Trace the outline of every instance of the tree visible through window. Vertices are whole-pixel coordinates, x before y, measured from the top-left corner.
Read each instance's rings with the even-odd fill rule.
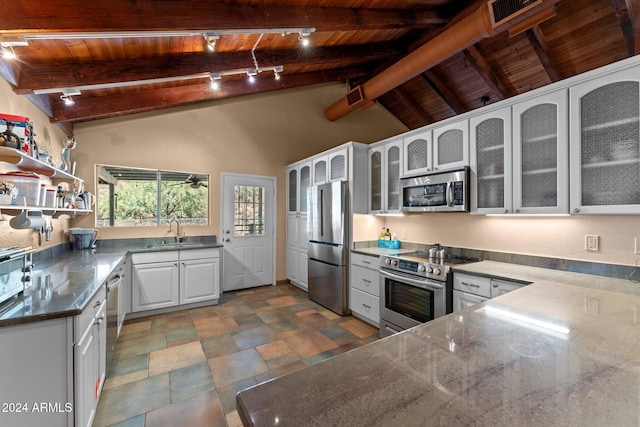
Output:
[[[234,218],[234,236],[264,236],[265,232],[264,220],[265,212],[265,187],[240,185],[235,185]]]
[[[97,204],[97,225],[102,227],[115,226],[153,226],[166,224],[174,217],[184,224],[208,224],[208,176],[201,174],[106,166],[100,165],[97,167],[98,179]]]

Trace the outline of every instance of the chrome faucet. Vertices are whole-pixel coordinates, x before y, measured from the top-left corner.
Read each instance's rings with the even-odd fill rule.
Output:
[[[176,241],[179,242],[183,239],[182,238],[180,232],[180,223],[178,219],[174,217],[174,218],[171,219],[169,223],[169,228],[168,232],[170,233],[172,230],[172,224],[175,222],[177,224],[177,228]]]

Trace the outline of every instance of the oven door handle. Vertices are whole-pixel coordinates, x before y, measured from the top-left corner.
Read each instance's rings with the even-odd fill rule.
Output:
[[[379,272],[381,276],[418,287],[425,289],[436,291],[440,291],[444,289],[443,285],[437,282],[428,279],[424,281],[411,278],[404,275],[400,275],[392,273],[386,270],[380,269]]]

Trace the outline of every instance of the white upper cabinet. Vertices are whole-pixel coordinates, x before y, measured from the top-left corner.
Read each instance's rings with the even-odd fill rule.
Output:
[[[383,148],[385,153],[384,160],[384,184],[383,188],[384,204],[384,209],[386,213],[397,213],[401,211],[402,202],[401,198],[400,179],[402,168],[402,151],[403,145],[401,141],[386,143]]]
[[[294,213],[298,212],[298,182],[299,178],[298,176],[299,170],[295,167],[291,167],[287,172],[287,213]]]
[[[348,180],[348,149],[345,148],[338,151],[333,152],[329,153],[328,158],[328,177],[330,182],[337,181],[344,181]]]
[[[561,90],[521,102],[513,105],[513,203],[514,213],[527,214],[569,214],[568,173],[568,113],[567,90]]]
[[[471,149],[470,158],[471,180],[471,212],[478,214],[504,214],[512,212],[512,176],[511,107],[506,107],[470,118],[470,137]]]
[[[327,166],[328,162],[328,158],[325,154],[325,156],[321,156],[316,158],[313,158],[312,162],[313,176],[313,185],[319,185],[328,182],[328,168]]]
[[[370,213],[383,213],[383,195],[382,191],[383,177],[383,168],[384,146],[379,146],[374,148],[370,148],[368,154],[368,168],[369,196],[368,204]]]
[[[403,139],[403,163],[402,176],[413,176],[427,173],[433,171],[432,146],[432,131],[428,130]]]
[[[304,162],[287,167],[287,210],[288,214],[306,213],[307,209],[307,190],[311,183],[311,162]]]
[[[453,123],[433,130],[433,166],[435,170],[442,170],[453,169],[469,165],[469,139],[468,135],[469,131],[469,124],[467,120]]]
[[[375,214],[396,213],[401,212],[401,202],[400,180],[403,162],[402,152],[403,150],[403,142],[401,138],[397,140],[391,141],[369,148],[369,213]]]
[[[570,207],[572,213],[619,214],[640,214],[640,65],[595,78],[570,88],[570,168],[571,172]]]

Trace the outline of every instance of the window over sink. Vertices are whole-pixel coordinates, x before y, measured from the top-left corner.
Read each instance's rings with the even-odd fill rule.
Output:
[[[169,223],[170,219],[177,218],[182,224],[209,225],[209,178],[208,174],[104,165],[96,165],[97,189],[96,211],[98,227],[158,226]]]

